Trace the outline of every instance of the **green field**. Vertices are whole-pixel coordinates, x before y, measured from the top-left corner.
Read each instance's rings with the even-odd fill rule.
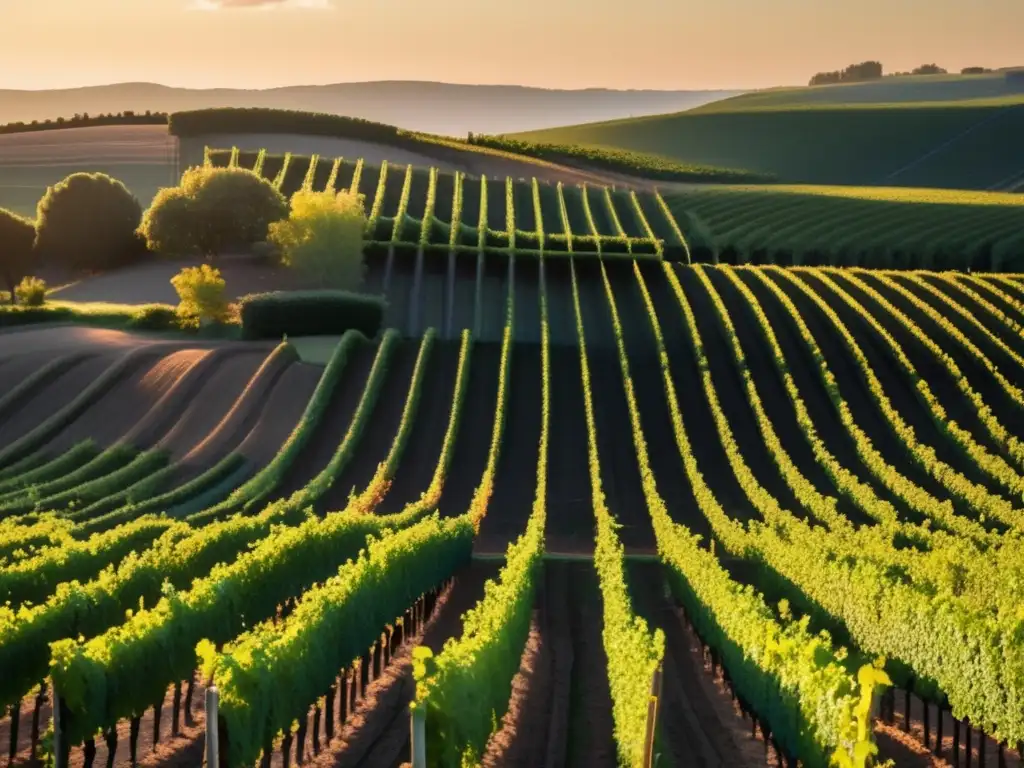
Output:
[[[664,196],[683,229],[695,261],[863,266],[1011,270],[1021,268],[1024,249],[1024,195],[956,190],[866,187],[791,186],[774,185],[693,189]]]
[[[870,83],[791,89],[773,89],[739,96],[680,113],[573,126],[516,134],[514,138],[530,141],[605,147],[661,155],[682,163],[738,168],[775,175],[782,182],[819,184],[888,185],[980,189],[1024,190],[1024,94],[1008,91],[1000,75],[972,77],[900,78]]]

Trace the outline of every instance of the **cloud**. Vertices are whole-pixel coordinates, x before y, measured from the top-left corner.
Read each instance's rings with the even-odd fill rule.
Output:
[[[192,10],[209,11],[246,9],[253,10],[271,10],[281,8],[298,9],[330,9],[334,8],[332,0],[193,0],[188,8]]]

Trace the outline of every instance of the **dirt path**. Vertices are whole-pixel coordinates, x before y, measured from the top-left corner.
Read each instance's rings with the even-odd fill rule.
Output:
[[[22,437],[54,413],[73,401],[86,385],[101,374],[117,360],[120,354],[110,352],[85,358],[51,379],[40,383],[35,392],[21,402],[20,406],[0,424],[0,445],[7,445]]]
[[[515,345],[512,350],[511,371],[508,407],[501,449],[494,486],[487,513],[481,523],[474,551],[483,554],[503,554],[510,543],[526,529],[536,491],[536,472],[541,424],[541,362],[540,347],[533,345]]]
[[[492,343],[474,342],[471,353],[469,381],[448,474],[443,487],[439,507],[441,514],[448,517],[464,514],[469,508],[475,488],[478,484],[486,466],[495,415],[501,360],[501,346]]]
[[[220,360],[212,370],[205,371],[202,382],[189,400],[179,404],[173,425],[158,443],[159,447],[170,451],[173,462],[190,454],[225,417],[266,358],[269,349],[239,353]]]
[[[363,491],[369,483],[377,469],[378,465],[386,459],[397,431],[408,394],[420,344],[419,340],[405,339],[398,344],[392,353],[375,407],[361,439],[359,448],[354,457],[319,503],[318,507],[325,510],[338,510],[344,508],[353,489],[358,493]],[[426,362],[428,373],[438,362],[433,356],[437,352],[435,348]],[[422,416],[428,406],[422,402],[417,415]]]
[[[663,689],[660,720],[661,734],[660,746],[670,766],[723,767],[758,766],[764,763],[763,749],[751,737],[745,723],[734,711],[730,697],[710,685],[710,676],[705,673],[698,644],[695,654],[693,639],[673,602],[666,594],[666,585],[659,563],[628,562],[628,579],[634,608],[652,627],[660,627],[666,634],[666,651],[663,664]]]
[[[292,468],[286,474],[281,486],[281,497],[287,497],[304,486],[326,467],[344,438],[363,392],[377,347],[374,343],[359,346],[351,356],[333,393],[322,422]]]
[[[297,424],[303,413],[323,371],[323,367],[302,363],[291,363],[279,378],[263,402],[263,407],[258,419],[237,449],[255,469],[261,468],[271,461]]]
[[[56,453],[63,452],[82,440],[90,438],[105,448],[116,442],[126,434],[173,385],[183,377],[208,354],[208,350],[194,349],[166,350],[154,347],[153,361],[144,362],[116,382],[94,403],[50,442],[49,448]],[[44,420],[53,410],[37,412],[38,422]],[[76,376],[76,383],[80,391],[88,381]]]
[[[415,692],[415,682],[412,675],[411,646],[407,645],[393,659],[386,673],[370,685],[368,695],[347,721],[339,737],[326,752],[309,764],[315,768],[393,768],[410,759],[408,706]],[[437,654],[447,639],[460,634],[462,630],[461,616],[482,597],[485,580],[495,577],[499,568],[497,563],[476,561],[458,574],[450,591],[439,603],[420,641]],[[275,755],[274,768],[282,764],[279,755]]]

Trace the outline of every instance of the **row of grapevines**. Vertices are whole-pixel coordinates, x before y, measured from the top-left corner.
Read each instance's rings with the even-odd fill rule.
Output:
[[[545,235],[539,185],[537,180],[534,176],[532,179],[532,198],[536,228],[536,232],[539,244],[538,249],[543,252],[545,247]]]
[[[268,535],[275,523],[297,522],[301,515],[272,507],[255,517],[238,517],[194,531],[184,525],[170,529],[141,553],[131,553],[114,568],[109,568],[88,582],[63,582],[44,604],[16,609],[0,606],[0,667],[6,671],[0,678],[0,704],[16,703],[46,676],[50,660],[50,643],[68,637],[90,638],[125,620],[125,611],[158,601],[165,581],[177,589],[187,587],[194,578],[207,573],[216,563],[231,560],[252,543]]]
[[[0,494],[23,492],[29,488],[59,479],[77,470],[99,456],[99,449],[94,441],[88,439],[74,445],[71,449],[50,460],[13,475],[0,482]]]
[[[233,146],[231,149],[228,165],[229,168],[235,168],[239,167],[239,159],[240,151],[237,146]]]
[[[262,177],[263,168],[267,157],[267,151],[265,148],[261,148],[258,153],[252,171],[258,176]]]
[[[292,152],[285,152],[285,153],[281,167],[272,183],[276,189],[280,190],[282,187],[292,161]]]
[[[689,243],[679,226],[677,221],[664,199],[658,190],[655,190],[653,194],[656,202],[670,226],[674,234],[685,250],[687,263],[692,263],[692,256]]]
[[[310,159],[307,171],[303,181],[301,189],[305,191],[313,191],[313,186],[317,168],[320,158],[319,154],[314,153]]]
[[[566,236],[567,249],[570,254],[573,253],[573,235],[564,196],[563,184],[560,180],[557,184],[557,192],[561,222]]]
[[[233,476],[247,463],[242,453],[230,453],[207,470],[190,480],[164,493],[142,493],[143,481],[128,489],[116,508],[106,513],[90,517],[74,527],[75,538],[84,538],[92,534],[106,531],[143,514],[159,510],[169,512],[175,507],[188,502]],[[84,514],[91,511],[87,508],[80,511]]]
[[[948,563],[963,554],[968,562],[977,560],[981,552],[958,539],[928,539],[929,549],[921,552],[913,548],[899,548],[894,545],[892,530],[866,528],[851,534],[849,528],[836,527],[830,532],[832,546],[856,553],[863,559],[905,572],[914,581],[938,590],[948,582]],[[747,464],[734,437],[729,421],[720,403],[692,308],[674,272],[666,264],[666,273],[687,321],[697,366],[700,371],[705,395],[728,461],[740,486],[754,507],[768,524],[787,529],[798,523],[798,519],[780,506],[777,500],[761,485]],[[814,503],[814,498],[806,498],[802,503]],[[733,535],[732,546],[736,546],[737,535]],[[962,577],[967,580],[966,572]]]
[[[367,220],[367,235],[371,238],[376,230],[376,224],[381,215],[384,202],[384,195],[387,179],[389,167],[387,160],[381,162],[378,181],[373,202]],[[361,167],[357,167],[357,171],[361,171]],[[355,184],[355,177],[352,183]]]
[[[41,447],[75,419],[105,393],[109,391],[118,380],[153,354],[152,350],[142,346],[127,352],[81,390],[72,401],[58,410],[27,433],[0,449],[0,467],[16,462]]]
[[[454,180],[453,207],[449,231],[449,247],[453,248],[459,244],[459,236],[462,225],[462,215],[464,188],[464,180],[465,176],[464,172],[456,171]]]
[[[581,197],[584,210],[585,216],[589,230],[589,236],[593,237],[596,244],[597,252],[600,254],[602,250],[601,242],[601,238],[598,231],[589,202],[588,185],[584,183],[581,190]]]
[[[83,483],[87,483],[123,468],[140,455],[136,448],[128,444],[116,443],[76,469],[61,477],[26,488],[8,492],[0,497],[0,516],[22,515],[36,509],[37,505],[42,499],[54,497]]]
[[[629,192],[630,202],[634,215],[639,222],[646,236],[654,244],[657,255],[662,255],[664,250],[663,241],[656,236],[640,203],[636,191],[631,189]]]
[[[337,182],[337,177],[343,162],[343,157],[336,157],[333,162],[330,173],[324,187],[324,191],[334,193]]]
[[[147,516],[106,533],[94,536],[84,541],[64,540],[57,546],[45,548],[33,556],[18,561],[0,570],[0,603],[15,607],[38,602],[52,595],[58,584],[73,580],[85,581],[92,578],[109,565],[116,564],[131,552],[145,547],[170,529],[184,525],[165,519]]]
[[[943,275],[937,276],[951,284],[986,308],[989,312],[1003,321],[1019,334],[1024,333],[1024,329],[1008,314],[1003,312],[968,285],[982,288],[1011,307],[1017,314],[1024,315],[1024,287],[1009,276],[989,273],[985,278],[972,274],[964,275],[960,274],[955,276]]]
[[[496,723],[503,715],[510,699],[512,682],[528,635],[535,582],[543,556],[546,519],[546,499],[550,412],[549,333],[547,319],[546,296],[541,293],[542,396],[541,403],[542,418],[538,457],[535,500],[525,533],[510,545],[497,582],[489,582],[485,589],[485,597],[463,617],[462,637],[449,639],[438,656],[434,659],[429,649],[421,646],[414,651],[414,673],[417,685],[413,708],[423,709],[426,720],[428,763],[433,766],[459,766],[478,765],[483,751]]]
[[[457,367],[455,388],[447,426],[438,462],[430,484],[419,499],[406,507],[406,511],[419,510],[423,512],[432,511],[436,509],[441,500],[444,486],[450,468],[456,440],[461,422],[462,409],[468,387],[472,344],[472,337],[469,329],[463,329]]]
[[[432,166],[429,171],[428,188],[423,217],[422,219],[418,243],[420,247],[426,247],[429,243],[431,233],[435,219],[434,214],[436,204],[437,190],[437,182],[438,172],[437,168]]]
[[[593,509],[596,521],[596,535],[594,561],[598,573],[603,602],[603,622],[602,641],[608,660],[608,677],[613,707],[614,730],[620,761],[629,766],[645,766],[644,751],[651,681],[664,655],[665,634],[658,628],[651,634],[645,621],[634,614],[626,585],[623,547],[615,531],[616,521],[606,504],[602,486],[590,373],[587,355],[585,335],[574,262],[570,260],[570,271],[580,359],[583,402],[587,426],[589,471]]]
[[[406,168],[404,180],[399,205],[393,221],[392,234],[390,239],[393,244],[402,240],[402,232],[406,224],[408,206],[410,197],[411,186],[413,175],[413,168],[412,164],[408,164]]]
[[[612,223],[614,232],[617,237],[624,241],[627,247],[627,252],[631,252],[632,248],[632,243],[622,225],[614,205],[611,195],[611,190],[606,186],[602,188],[602,198]]]
[[[0,567],[6,566],[7,562],[20,562],[47,547],[67,544],[73,542],[72,533],[73,523],[65,518],[49,513],[32,516],[31,522],[16,518],[0,522]]]
[[[514,183],[511,177],[506,177],[505,183],[506,193],[506,230],[508,238],[508,248],[514,251],[516,239],[515,210],[514,197]]]
[[[760,595],[734,581],[712,553],[700,547],[700,539],[672,521],[658,492],[642,427],[615,299],[605,278],[631,424],[634,444],[661,559],[667,565],[673,591],[681,600],[702,639],[719,653],[737,691],[789,754],[798,756],[807,765],[825,765],[831,753],[842,752],[849,756],[878,751],[871,740],[870,707],[876,686],[889,682],[883,673],[870,667],[859,674],[860,692],[845,668],[843,649],[834,650],[823,637],[809,633],[806,621],[780,624]],[[682,421],[662,332],[645,282],[638,265],[634,264],[634,274],[644,300],[658,353],[674,434],[690,485],[703,512],[721,518],[726,516],[701,475]]]
[[[884,654],[913,672],[915,689],[923,696],[938,697],[936,685],[948,696],[957,717],[968,715],[973,722],[1005,736],[1023,720],[1005,704],[1011,679],[1020,679],[1014,655],[1003,658],[1014,677],[999,681],[995,660],[1006,641],[1000,638],[1020,623],[1012,611],[1001,612],[999,622],[983,618],[993,604],[1016,605],[1020,597],[999,595],[992,599],[970,601],[953,595],[949,589],[936,591],[934,582],[924,587],[905,580],[906,572],[892,569],[885,559],[844,545],[835,536],[773,511],[774,499],[749,485],[751,479],[724,424],[719,424],[720,435],[739,482],[769,524],[751,523],[749,533],[714,507],[703,509],[720,540],[734,553],[743,558],[753,552],[815,606],[842,623],[854,641],[866,652]],[[961,670],[970,668],[970,679],[996,688],[981,697],[965,694]],[[951,659],[946,644],[966,646],[952,666],[943,666]],[[978,645],[993,644],[979,651]],[[949,585],[957,591],[962,585]]]
[[[989,273],[984,278],[974,275],[964,276],[965,280],[987,288],[1009,304],[1020,313],[1024,314],[1024,305],[1022,301],[1024,297],[1024,286],[1010,275],[1004,275],[996,273]]]
[[[935,424],[956,443],[989,475],[1016,494],[1024,494],[1024,478],[1000,456],[988,451],[974,439],[969,431],[961,428],[950,420],[946,411],[932,392],[927,382],[915,368],[900,345],[873,315],[867,312],[859,302],[843,288],[829,271],[821,270],[819,277],[851,305],[863,312],[866,320],[880,337],[884,339],[930,413]],[[918,325],[853,271],[845,277],[892,316],[943,365],[953,379],[961,393],[973,406],[979,422],[996,443],[1003,447],[1018,464],[1024,464],[1024,444],[1006,430],[978,392],[974,390],[952,358]]]
[[[436,328],[430,327],[422,338],[410,382],[399,425],[385,460],[379,463],[378,468],[365,489],[350,502],[362,509],[372,510],[383,500],[397,471],[415,424],[430,356],[435,344],[437,333]]]
[[[389,329],[383,335],[356,410],[345,434],[326,466],[302,488],[291,495],[287,501],[290,506],[297,509],[314,505],[327,494],[354,456],[365,430],[370,424],[395,349],[400,342],[400,334],[394,329]]]
[[[273,459],[251,479],[231,493],[225,500],[189,518],[190,522],[197,524],[224,517],[238,511],[247,511],[265,502],[277,487],[285,474],[311,439],[319,425],[330,403],[333,394],[351,357],[359,344],[366,343],[364,337],[356,331],[350,329],[342,337],[335,349],[298,423]]]
[[[251,766],[259,757],[264,744],[305,714],[316,700],[327,693],[338,672],[377,640],[386,624],[405,611],[421,594],[448,578],[471,558],[473,529],[465,517],[442,521],[434,516],[404,530],[370,541],[356,560],[347,562],[334,576],[304,594],[291,615],[279,626],[265,622],[242,634],[219,654],[213,646],[223,638],[216,636],[200,645],[204,671],[216,681],[220,695],[219,713],[227,731],[227,766]]]
[[[407,521],[402,515],[387,517],[352,514],[344,510],[321,518],[312,517],[296,527],[280,528],[232,562],[219,564],[181,593],[169,587],[155,606],[134,613],[123,623],[85,642],[66,639],[51,643],[51,676],[68,709],[67,732],[72,745],[119,720],[136,716],[159,700],[173,682],[187,678],[197,666],[196,645],[205,638],[219,644],[235,638],[245,628],[272,617],[280,603],[326,578],[364,546],[367,535],[378,535]]]
[[[478,250],[482,252],[486,246],[486,240],[488,229],[488,209],[487,204],[488,200],[487,189],[487,178],[484,174],[480,180],[480,207],[477,228],[478,241],[477,244]]]
[[[1009,346],[978,319],[975,314],[967,310],[957,301],[933,285],[923,273],[915,272],[904,278],[933,297],[942,304],[943,308],[950,310],[958,315],[992,344],[1016,363],[1024,370],[1024,358]],[[1008,326],[1013,322],[1000,310],[974,291],[943,276],[938,276],[942,281],[960,290],[975,301],[996,319]],[[903,276],[894,273],[885,273],[896,282]],[[1013,395],[1019,402],[1019,396]]]
[[[897,438],[914,461],[955,495],[983,513],[1018,528],[1024,528],[1024,515],[1007,501],[990,493],[983,486],[976,484],[947,464],[938,459],[933,448],[919,443],[913,430],[893,407],[876,375],[859,345],[845,325],[825,299],[801,280],[790,275],[787,271],[773,267],[766,267],[751,272],[767,283],[774,282],[767,275],[776,276],[779,281],[788,282],[800,291],[821,309],[842,338],[846,347],[854,358],[858,368],[877,406]],[[823,370],[827,370],[823,358],[818,358]]]
[[[969,275],[965,276],[961,275],[958,280],[940,274],[937,278],[954,286],[965,295],[980,305],[991,315],[1009,327],[1011,331],[1024,337],[1024,327],[1017,323],[1009,314],[1005,313],[970,286],[982,287],[1011,306],[1018,313],[1024,316],[1024,305],[1013,297],[997,288],[993,284],[978,277]],[[1007,278],[1007,282],[1000,284],[1009,290],[1013,282]]]
[[[817,431],[773,329],[761,305],[750,289],[731,267],[717,267],[734,285],[751,309],[769,346],[774,365],[783,382],[801,429],[816,458],[835,485],[871,517],[883,524],[891,524],[895,519],[896,512],[889,503],[875,498],[870,486],[862,483],[830,453]],[[829,396],[847,430],[859,458],[883,486],[914,509],[943,528],[982,543],[989,543],[990,536],[984,528],[972,520],[955,514],[951,502],[941,502],[888,464],[853,418],[849,407],[843,402],[833,379],[823,374]],[[804,339],[813,339],[802,318],[797,314],[798,330]],[[815,346],[813,350],[816,359],[823,359]]]
[[[87,508],[96,502],[119,493],[141,481],[149,482],[155,477],[162,482],[168,479],[166,471],[170,455],[165,449],[150,449],[139,454],[123,467],[106,475],[75,486],[61,493],[35,501],[36,509],[58,511],[64,510],[69,518],[77,522],[84,520],[83,509],[75,510],[82,506]]]
[[[511,369],[515,307],[514,280],[509,280],[506,308],[506,321],[503,334],[495,417],[492,430],[492,437],[488,453],[488,459],[481,481],[475,490],[470,505],[469,515],[477,531],[488,509],[490,499],[492,495],[507,415],[508,393],[511,377]]]
[[[72,367],[88,357],[87,353],[79,352],[55,357],[26,376],[0,396],[0,416],[4,416],[7,412],[17,406],[24,398],[37,391],[48,382],[57,378]],[[26,465],[21,467],[9,464],[0,470],[0,480],[5,480],[31,467]],[[19,465],[24,461],[28,461],[31,457],[27,456],[15,463]],[[31,466],[38,466],[37,462]]]
[[[746,367],[742,349],[724,304],[701,267],[696,267],[726,329],[742,376],[748,386],[748,398],[759,422],[763,440],[776,462],[782,475],[802,505],[818,518],[827,520],[838,542],[877,562],[905,568],[914,581],[942,590],[948,582],[948,567],[954,563],[963,570],[961,578],[966,582],[973,579],[973,585],[994,575],[988,568],[978,570],[977,563],[990,563],[992,553],[987,554],[973,542],[897,521],[894,510],[888,513],[883,509],[876,513],[883,517],[884,525],[879,527],[862,527],[854,531],[850,524],[833,506],[825,508],[832,500],[822,497],[812,488],[803,487],[797,476],[799,472],[780,444],[764,412],[752,377]],[[868,487],[856,483],[849,488],[850,497],[868,512],[883,504]],[[823,464],[830,473],[841,476],[842,470],[832,456],[829,464]],[[896,541],[917,542],[920,548],[897,545]],[[997,537],[991,537],[984,544],[994,544]],[[831,457],[822,445],[818,452]],[[1006,553],[1012,560],[1015,549]],[[959,587],[965,591],[969,588],[966,583]]]
[[[360,190],[360,185],[365,164],[363,158],[360,157],[356,162],[351,183],[348,191],[353,194],[358,194]]]

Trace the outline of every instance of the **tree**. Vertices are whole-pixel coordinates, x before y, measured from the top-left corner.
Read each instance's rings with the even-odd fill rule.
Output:
[[[136,233],[141,215],[141,205],[122,182],[100,173],[77,173],[69,176],[55,186],[49,187],[37,207],[37,232],[35,245],[40,259],[45,263],[74,269],[94,271],[120,266],[138,257],[142,251],[141,242]]]
[[[228,305],[225,295],[226,283],[219,270],[203,263],[201,266],[184,268],[170,281],[179,296],[180,302],[177,312],[184,324],[197,323],[203,320],[222,323],[228,316]]]
[[[16,290],[18,285],[31,269],[33,258],[33,245],[36,234],[35,226],[32,220],[5,209],[0,209],[0,276],[10,293],[10,301],[13,305],[16,301]]]
[[[875,61],[867,61],[850,65],[841,71],[821,72],[814,75],[811,79],[809,85],[815,85],[834,84],[844,82],[860,82],[880,79],[883,74],[883,66],[881,62]]]
[[[283,195],[268,181],[249,169],[204,167],[192,167],[184,173],[179,187],[161,190],[145,213],[139,231],[151,249],[163,253],[179,254],[197,252],[209,258],[228,249],[246,247],[266,239],[270,224],[288,215],[288,205]]]
[[[306,275],[321,287],[356,290],[364,278],[363,245],[366,223],[363,195],[343,191],[338,193],[301,191],[292,196],[290,218],[271,224],[267,240],[280,250],[282,263]]]
[[[922,65],[912,70],[911,74],[916,75],[938,75],[947,74],[947,70],[933,63],[934,64],[928,64]]]
[[[966,75],[970,75],[983,74],[992,72],[992,70],[988,68],[977,66],[972,66],[970,67],[966,67],[961,70],[961,74]]]

